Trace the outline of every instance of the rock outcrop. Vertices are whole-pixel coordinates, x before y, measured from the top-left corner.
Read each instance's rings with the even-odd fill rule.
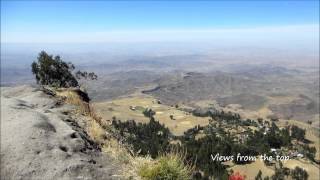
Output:
[[[42,92],[39,89],[28,86],[22,86],[18,87],[1,87],[1,179],[84,179],[117,179],[118,168],[116,163],[108,156],[102,153],[97,145],[90,138],[86,133],[79,121],[69,114],[75,107],[70,105],[62,104],[55,98]]]

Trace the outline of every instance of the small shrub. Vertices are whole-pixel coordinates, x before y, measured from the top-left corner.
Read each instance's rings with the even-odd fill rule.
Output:
[[[307,172],[308,171],[306,171],[303,169],[299,167],[295,167],[295,169],[291,171],[291,173],[292,179],[297,180],[307,180],[309,176]]]
[[[190,180],[191,178],[192,170],[191,166],[185,165],[183,162],[183,158],[179,157],[178,155],[172,154],[166,154],[168,155],[163,155],[158,158],[157,158],[155,162],[151,164],[145,164],[141,166],[138,172],[139,176],[140,176],[144,179],[149,180]]]
[[[306,130],[298,127],[298,126],[293,125],[291,128],[291,136],[296,139],[302,141],[305,139],[305,134]]]
[[[151,109],[147,108],[143,111],[144,116],[147,117],[151,118],[152,117],[157,113]]]

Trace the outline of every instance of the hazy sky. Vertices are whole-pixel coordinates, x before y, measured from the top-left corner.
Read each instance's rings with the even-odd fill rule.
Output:
[[[282,43],[301,43],[305,46],[313,46],[318,44],[319,18],[319,1],[305,0],[292,0],[288,1],[276,0],[257,1],[253,0],[245,1],[182,1],[178,0],[173,2],[163,1],[90,1],[1,1],[1,42],[8,43],[63,43],[94,42],[140,42],[163,41],[223,41],[227,43],[235,42],[240,43],[245,42]]]

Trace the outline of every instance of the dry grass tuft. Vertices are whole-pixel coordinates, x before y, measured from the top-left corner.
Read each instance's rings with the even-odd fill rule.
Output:
[[[74,105],[78,107],[78,111],[82,114],[92,118],[93,119],[102,126],[108,124],[103,124],[101,116],[97,114],[94,108],[89,102],[89,100],[87,94],[79,89],[71,89],[61,88],[57,90],[56,91],[56,95],[63,98],[66,103]]]
[[[138,173],[138,175],[143,178],[141,179],[152,180],[164,179],[173,180],[188,180],[192,179],[193,166],[191,164],[187,164],[187,166],[184,162],[184,157],[177,153],[171,153],[173,152],[165,154],[164,154],[159,157],[154,161],[147,162],[139,166]]]
[[[103,145],[106,138],[105,137],[105,131],[94,119],[90,119],[92,120],[89,120],[87,130],[86,130],[88,134],[92,139],[93,140],[97,143],[101,145],[102,143]]]
[[[122,141],[120,141],[115,138],[111,138],[106,141],[105,142],[104,146],[102,147],[102,151],[110,156],[122,165],[121,175],[122,179],[133,179],[138,180],[142,178],[138,175],[138,173],[139,167],[143,164],[149,164],[153,161],[151,157],[148,156],[144,157],[139,156],[134,153],[130,150],[131,149],[120,142]]]
[[[83,114],[84,115],[89,115],[91,111],[90,108],[89,102],[84,101],[79,92],[79,90],[71,89],[59,89],[56,91],[56,95],[63,98],[66,103],[74,105],[78,107],[79,113]]]

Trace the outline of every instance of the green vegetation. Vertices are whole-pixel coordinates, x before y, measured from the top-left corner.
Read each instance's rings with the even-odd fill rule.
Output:
[[[291,171],[291,173],[292,179],[297,180],[307,180],[309,175],[308,174],[305,170],[299,167],[295,167],[295,169]]]
[[[55,56],[47,54],[44,50],[39,53],[36,63],[35,61],[31,64],[32,72],[35,76],[37,83],[38,84],[42,85],[46,85],[59,88],[62,87],[66,88],[73,87],[77,87],[79,84],[78,80],[83,79],[97,80],[97,75],[92,72],[89,73],[85,72],[77,71],[75,75],[71,72],[75,69],[75,67],[71,62],[67,63],[63,61],[60,57],[61,56]]]
[[[307,145],[303,145],[303,154],[305,154],[307,158],[314,162],[315,162],[315,160],[316,148],[314,147],[310,147]]]
[[[210,158],[212,154],[220,153],[222,155],[228,155],[232,154],[232,146],[230,143],[232,139],[223,139],[222,137],[218,137],[214,132],[202,138],[196,139],[194,133],[193,135],[189,134],[186,136],[181,138],[182,140],[182,148],[187,149],[187,160],[195,163],[196,170],[204,172],[203,178],[207,178],[211,176],[216,177],[221,177],[227,174],[226,167],[218,161],[214,161]]]
[[[301,141],[305,140],[305,130],[293,125],[291,128],[291,131],[292,137],[296,139]]]
[[[297,180],[307,180],[309,175],[308,174],[305,170],[299,167],[295,167],[295,169],[291,170],[289,168],[283,167],[283,165],[280,161],[279,163],[279,167],[275,169],[275,174],[271,176],[271,179],[274,180],[290,179]],[[256,180],[262,180],[262,175],[262,174],[261,169],[256,176],[255,179]],[[270,178],[267,176],[263,178],[265,180],[269,180]]]
[[[32,68],[32,72],[35,76],[37,83],[43,85],[48,85],[58,87],[74,87],[78,86],[78,82],[74,76],[73,75],[71,71],[74,70],[74,65],[70,63],[65,62],[58,56],[53,57],[52,55],[48,55],[45,51],[41,51],[43,52],[40,52],[36,62],[33,62],[31,66]]]
[[[97,80],[97,78],[98,78],[96,74],[92,72],[89,73],[85,71],[81,72],[83,71],[78,70],[75,74],[76,78],[79,79],[83,79],[88,80],[86,79],[93,80]]]
[[[255,147],[256,151],[262,154],[269,152],[270,148],[276,148],[278,149],[282,147],[289,146],[291,143],[291,137],[290,137],[288,128],[280,130],[277,126],[273,123],[271,127],[267,133],[265,129],[263,129],[259,131],[255,131],[254,133],[250,132],[248,134],[248,139],[246,142],[247,146]]]
[[[288,179],[298,180],[307,180],[309,175],[308,174],[305,170],[299,167],[295,167],[295,169],[291,170],[289,168],[283,167],[282,163],[280,161],[279,164],[280,167],[275,169],[275,174],[271,176],[271,180],[287,179],[289,178],[287,177],[292,177]]]
[[[165,154],[167,155],[162,155],[156,159],[155,163],[150,165],[151,164],[144,164],[144,165],[140,167],[138,174],[144,179],[151,180],[190,180],[192,176],[192,169],[190,165],[185,165],[184,162],[183,158],[175,154]]]
[[[156,158],[160,153],[166,152],[169,145],[170,138],[169,138],[171,134],[168,128],[165,127],[158,122],[153,119],[155,118],[151,118],[148,124],[137,123],[133,120],[128,121],[124,122],[113,120],[112,124],[119,132],[122,137],[125,137],[126,142],[132,146],[134,151],[141,155],[151,155],[152,158]]]
[[[143,111],[144,116],[151,118],[157,113],[151,109],[147,108]]]

